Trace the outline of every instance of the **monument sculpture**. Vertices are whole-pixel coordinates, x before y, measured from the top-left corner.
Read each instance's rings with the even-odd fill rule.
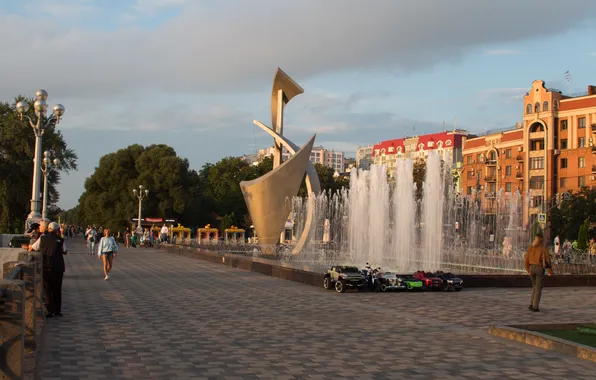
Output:
[[[292,98],[305,91],[283,71],[279,67],[275,75],[272,88],[271,103],[272,128],[256,120],[252,122],[261,128],[272,136],[274,140],[273,170],[266,174],[252,181],[242,181],[240,185],[251,217],[258,236],[258,240],[263,252],[271,253],[270,248],[278,243],[286,221],[291,211],[291,198],[297,195],[303,178],[305,178],[309,198],[307,214],[303,231],[292,251],[293,255],[299,253],[305,245],[312,226],[314,211],[314,195],[321,192],[320,182],[314,166],[310,161],[310,154],[315,140],[316,134],[301,148],[283,136],[283,120],[284,108]],[[282,151],[284,147],[292,156],[282,163]]]

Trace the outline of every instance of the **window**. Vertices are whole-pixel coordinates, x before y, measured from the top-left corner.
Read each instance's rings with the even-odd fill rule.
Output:
[[[478,163],[482,162],[482,154],[477,154],[476,161]]]
[[[394,147],[389,147],[388,150],[389,153],[392,153],[394,151]]]
[[[579,157],[578,160],[578,167],[581,168],[585,168],[586,164],[586,162],[585,157]]]
[[[512,150],[510,149],[506,149],[505,152],[505,157],[507,158],[511,158],[512,152]]]
[[[566,120],[561,120],[560,123],[560,129],[561,131],[569,129],[568,128],[568,121]]]
[[[562,139],[561,142],[561,147],[562,151],[564,149],[568,149],[568,140],[566,139]]]
[[[512,183],[510,182],[506,182],[505,187],[505,191],[511,193],[512,191]]]
[[[474,170],[469,170],[467,173],[467,179],[473,179],[475,174]]]
[[[473,162],[473,158],[470,154],[470,156],[467,156],[467,164],[471,165]]]
[[[506,175],[509,176],[510,176],[512,172],[512,168],[509,164],[509,166],[506,166],[505,171],[506,171]]]
[[[534,123],[530,128],[530,133],[541,132],[545,131],[544,130],[544,126],[543,125],[539,123]]]
[[[578,148],[584,148],[585,146],[585,137],[579,137],[578,140]]]
[[[566,188],[567,182],[567,178],[560,178],[560,188]]]
[[[531,157],[530,160],[530,169],[544,169],[544,157]]]
[[[543,104],[543,111],[545,112],[549,110],[549,105],[548,101],[544,101]]]
[[[567,168],[568,166],[568,159],[566,158],[561,158],[560,163],[560,168],[563,169]]]
[[[542,205],[543,201],[543,197],[541,196],[536,196],[532,197],[532,207],[540,207]]]
[[[580,118],[578,118],[578,128],[585,128],[586,126],[586,118],[584,117]]]
[[[473,189],[473,187],[472,186],[468,186],[467,189],[467,195],[472,195]]]
[[[534,176],[530,178],[530,189],[541,190],[543,189],[544,185],[544,177],[542,176]]]
[[[543,147],[544,145],[543,140],[531,140],[531,150],[534,151],[538,150],[542,150],[544,149]]]
[[[585,180],[585,176],[579,176],[578,179],[578,187],[582,187],[585,186],[586,182]]]
[[[531,104],[527,104],[526,109],[526,114],[531,114],[532,112],[532,106]]]
[[[397,148],[397,153],[400,154],[402,153],[402,147],[401,146]]]
[[[385,148],[381,149],[381,154],[384,155],[385,153],[385,149],[383,149]]]
[[[534,108],[535,112],[538,113],[540,112],[540,103],[538,102],[536,102]]]
[[[492,161],[498,160],[497,159],[497,155],[495,151],[490,151],[488,154],[488,159]]]

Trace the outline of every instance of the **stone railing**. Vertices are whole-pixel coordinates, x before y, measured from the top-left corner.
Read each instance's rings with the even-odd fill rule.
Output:
[[[31,255],[23,251],[19,256],[19,261],[11,261],[3,263],[3,277],[0,281],[0,337],[0,378],[15,379],[22,379],[25,370],[24,365],[26,352],[31,353],[36,351],[36,333],[37,329],[36,322],[38,315],[42,314],[42,265],[40,254]]]

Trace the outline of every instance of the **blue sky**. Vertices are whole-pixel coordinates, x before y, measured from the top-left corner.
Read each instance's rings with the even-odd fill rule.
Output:
[[[317,132],[317,144],[354,154],[356,147],[406,135],[428,133],[452,127],[457,116],[457,127],[476,132],[511,126],[522,119],[522,95],[536,78],[567,92],[564,72],[571,71],[571,91],[585,91],[588,84],[596,84],[594,69],[596,62],[596,3],[588,0],[571,1],[562,6],[545,6],[544,1],[432,0],[416,2],[404,0],[304,0],[300,2],[221,0],[26,0],[0,2],[0,34],[15,38],[5,38],[0,68],[0,100],[9,101],[19,94],[32,96],[37,88],[45,88],[50,94],[49,103],[63,103],[67,110],[60,127],[67,141],[79,154],[79,170],[62,176],[60,207],[69,208],[76,205],[86,179],[94,170],[101,156],[134,143],[146,144],[167,143],[196,168],[226,156],[248,154],[271,144],[271,139],[251,124],[254,118],[269,124],[270,81],[279,65],[306,89],[287,106],[285,134],[300,145]]]

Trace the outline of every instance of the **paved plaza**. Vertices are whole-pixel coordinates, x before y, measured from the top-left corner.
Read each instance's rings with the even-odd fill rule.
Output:
[[[541,314],[527,311],[530,289],[472,289],[457,293],[421,293],[377,294],[352,292],[343,294],[198,260],[176,256],[151,249],[124,249],[116,259],[110,281],[104,281],[100,261],[86,254],[80,237],[76,245],[71,240],[64,283],[63,318],[47,320],[38,372],[41,379],[338,379],[572,379],[595,379],[596,364],[488,335],[487,325],[531,322],[557,322],[594,321],[596,314],[596,298],[591,288],[545,289]]]

